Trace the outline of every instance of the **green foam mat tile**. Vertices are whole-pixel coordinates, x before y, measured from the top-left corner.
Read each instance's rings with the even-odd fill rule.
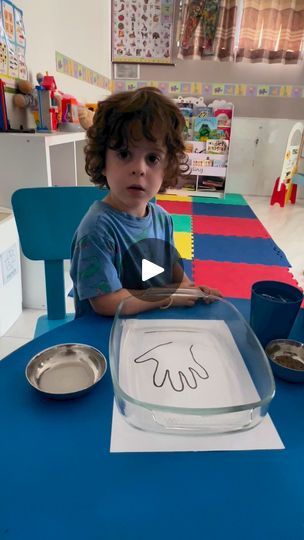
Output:
[[[236,194],[226,194],[224,198],[208,197],[193,196],[191,201],[198,203],[213,203],[220,204],[241,205],[247,205],[247,203],[243,197],[242,195]]]
[[[173,220],[173,227],[175,232],[192,232],[192,216],[188,215],[180,214],[182,215],[176,214],[171,214],[171,216]]]

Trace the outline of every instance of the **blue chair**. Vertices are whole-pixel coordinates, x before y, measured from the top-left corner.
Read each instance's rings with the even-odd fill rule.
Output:
[[[64,260],[70,259],[70,251],[72,239],[75,231],[84,215],[93,202],[104,198],[108,192],[105,188],[101,190],[94,186],[82,187],[58,187],[26,188],[17,190],[12,196],[12,204],[21,246],[24,255],[31,260],[43,260],[45,269],[45,279],[47,303],[47,315],[39,318],[36,326],[35,337],[73,319],[75,314],[66,314],[64,278]]]

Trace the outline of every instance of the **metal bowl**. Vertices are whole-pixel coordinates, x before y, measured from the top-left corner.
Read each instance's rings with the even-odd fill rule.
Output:
[[[103,354],[98,350],[88,345],[82,344],[61,344],[45,349],[33,357],[27,365],[25,372],[28,382],[37,390],[47,397],[58,399],[66,399],[78,397],[88,391],[98,383],[106,371],[107,367],[107,363]]]
[[[265,351],[269,359],[274,374],[283,379],[293,382],[304,382],[304,344],[295,340],[281,339],[273,340],[267,344]]]

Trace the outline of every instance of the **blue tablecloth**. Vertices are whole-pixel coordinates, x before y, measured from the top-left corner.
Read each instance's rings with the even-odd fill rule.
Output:
[[[299,539],[304,537],[304,386],[277,380],[277,390],[270,412],[286,447],[284,451],[255,451],[109,454],[113,394],[109,372],[91,392],[82,398],[63,402],[44,399],[29,386],[24,375],[25,366],[32,356],[43,348],[63,342],[81,342],[90,344],[102,350],[108,358],[108,340],[112,320],[96,316],[87,316],[48,333],[20,348],[0,363],[0,428],[1,432],[0,453],[0,538],[11,540],[173,540],[188,539],[222,540]],[[293,337],[304,338],[304,314],[302,309],[293,332]],[[235,304],[247,317],[250,302],[236,300]]]

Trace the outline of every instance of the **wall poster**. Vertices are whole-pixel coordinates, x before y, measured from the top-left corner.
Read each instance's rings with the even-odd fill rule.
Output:
[[[7,0],[0,0],[0,77],[4,78],[6,83],[12,82],[15,79],[27,79],[27,70],[25,58],[26,43],[24,23],[23,22],[23,12],[11,2]]]
[[[139,63],[172,64],[172,49],[174,29],[174,0],[112,0],[112,63]]]

